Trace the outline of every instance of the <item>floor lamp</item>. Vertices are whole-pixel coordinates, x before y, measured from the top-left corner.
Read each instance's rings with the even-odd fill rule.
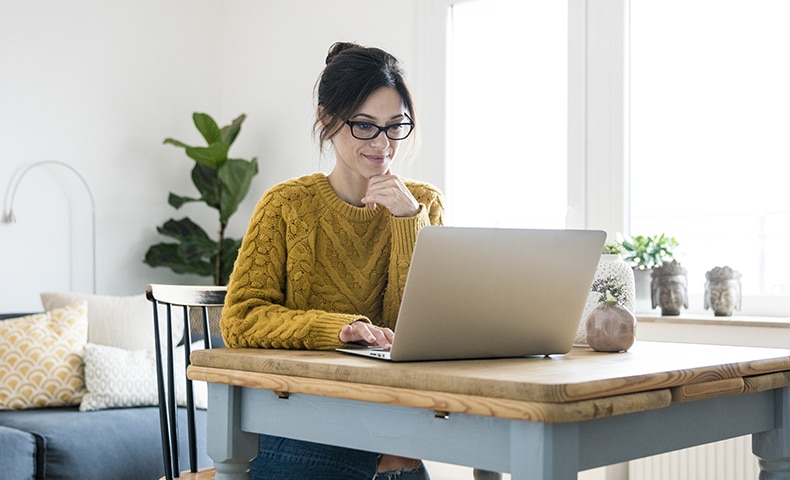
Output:
[[[64,162],[51,160],[46,160],[33,163],[23,168],[19,174],[10,182],[5,199],[5,207],[2,218],[2,223],[15,223],[16,219],[14,213],[14,201],[18,187],[25,175],[31,170],[40,166],[47,165],[53,165],[65,168],[73,173],[80,181],[85,188],[90,199],[91,207],[91,223],[92,283],[93,293],[96,293],[96,237],[95,214],[95,201],[91,189],[83,176],[72,166]]]

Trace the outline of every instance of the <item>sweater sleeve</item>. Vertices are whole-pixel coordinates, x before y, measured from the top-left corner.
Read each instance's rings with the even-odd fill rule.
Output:
[[[392,245],[388,276],[388,285],[384,295],[383,321],[386,326],[394,330],[417,236],[418,232],[427,225],[443,225],[443,216],[444,212],[441,193],[433,187],[423,184],[416,184],[410,187],[420,205],[420,210],[416,216],[400,218],[392,217]]]
[[[284,291],[286,279],[286,244],[287,222],[283,216],[284,202],[275,193],[269,192],[259,202],[251,218],[248,230],[243,239],[229,284],[221,321],[221,327],[224,340],[228,347],[253,347],[325,350],[343,346],[338,337],[341,327],[358,319],[368,320],[363,316],[312,310],[295,310],[284,307]]]

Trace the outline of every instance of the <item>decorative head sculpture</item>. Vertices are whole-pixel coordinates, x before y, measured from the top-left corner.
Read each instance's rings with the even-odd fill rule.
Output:
[[[704,307],[707,311],[709,307],[713,309],[715,316],[731,316],[735,309],[741,310],[741,284],[740,282],[741,274],[727,266],[723,267],[715,267],[706,273],[706,278],[704,298]]]
[[[664,262],[661,266],[653,268],[651,286],[651,292],[652,308],[660,306],[662,315],[667,316],[674,316],[679,315],[681,307],[688,308],[687,277],[687,270],[683,267],[675,259],[670,262]]]

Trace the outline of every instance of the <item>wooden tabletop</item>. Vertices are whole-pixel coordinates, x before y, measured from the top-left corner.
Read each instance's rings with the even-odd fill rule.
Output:
[[[260,349],[218,349],[193,352],[189,375],[192,379],[271,390],[282,396],[301,393],[434,409],[437,415],[458,412],[548,422],[573,421],[664,407],[674,402],[790,386],[790,350],[780,349],[649,342],[637,342],[627,353],[600,353],[587,348],[575,348],[569,354],[547,357],[427,362],[395,363],[332,352]]]

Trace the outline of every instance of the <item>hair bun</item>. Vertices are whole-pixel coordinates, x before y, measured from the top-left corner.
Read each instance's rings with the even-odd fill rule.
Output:
[[[325,64],[329,64],[334,58],[336,56],[344,51],[357,48],[361,48],[361,46],[355,43],[347,42],[337,42],[330,46],[328,53],[325,60]]]

